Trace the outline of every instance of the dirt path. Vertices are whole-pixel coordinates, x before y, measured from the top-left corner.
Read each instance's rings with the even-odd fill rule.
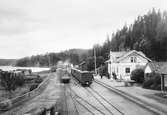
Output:
[[[19,106],[12,109],[2,114],[5,115],[23,115],[25,113],[33,113],[38,110],[44,108],[49,108],[54,105],[55,105],[57,101],[60,97],[61,91],[61,86],[59,82],[57,73],[50,73],[49,75],[50,79],[49,83],[46,89],[38,96],[37,96],[34,98],[26,102],[25,102]]]

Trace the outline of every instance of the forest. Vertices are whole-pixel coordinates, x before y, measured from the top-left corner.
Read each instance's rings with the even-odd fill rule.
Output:
[[[96,44],[94,45],[92,49],[86,50],[81,54],[80,54],[74,50],[64,51],[66,52],[54,53],[49,53],[44,55],[40,55],[22,58],[17,61],[16,66],[52,66],[56,64],[58,60],[64,60],[68,59],[74,64],[78,64],[84,61],[86,62],[88,71],[89,70],[93,70],[94,68],[94,61],[93,53],[94,55],[94,50],[96,51],[97,61],[97,67],[98,67],[104,64],[104,62],[108,59],[109,51],[125,51],[134,50],[141,51],[146,54],[146,56],[155,61],[167,61],[167,13],[166,11],[162,12],[160,10],[156,10],[153,8],[152,10],[148,11],[148,13],[142,16],[138,16],[134,21],[133,24],[127,25],[125,24],[121,29],[116,31],[115,33],[111,33],[111,37],[109,34],[105,41],[102,45]]]
[[[146,56],[156,61],[167,61],[167,12],[160,12],[160,10],[156,11],[155,9],[151,9],[147,14],[142,16],[138,16],[134,23],[128,26],[126,25],[124,25],[122,29],[118,30],[114,33],[113,32],[111,37],[108,36],[106,40],[102,46],[98,45],[99,44],[94,45],[94,49],[96,49],[96,55],[99,56],[103,56],[106,60],[110,50],[113,51],[121,51],[136,50],[141,51],[146,54]]]
[[[57,53],[49,53],[38,55],[33,56],[29,57],[25,57],[20,59],[16,61],[16,65],[14,66],[27,67],[33,67],[31,66],[40,67],[47,67],[56,66],[57,62],[61,60],[62,61],[67,61],[67,60],[75,65],[79,63],[81,59],[82,60],[86,60],[84,59],[86,58],[88,54],[87,55],[88,50],[80,49],[71,49],[69,50]]]

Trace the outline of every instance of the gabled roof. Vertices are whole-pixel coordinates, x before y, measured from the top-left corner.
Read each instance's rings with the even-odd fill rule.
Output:
[[[151,62],[146,65],[149,66],[152,71],[160,73],[159,72],[163,72],[164,70],[161,69],[164,68],[164,66],[167,66],[167,62]],[[166,68],[167,69],[167,68]],[[166,71],[167,71],[167,70]]]
[[[118,62],[124,59],[128,56],[133,53],[135,53],[146,59],[151,62],[152,60],[146,57],[144,53],[140,51],[132,50],[133,51],[129,51],[129,52],[125,54],[116,61]]]
[[[126,51],[120,52],[110,52],[110,56],[111,54],[116,60],[114,61],[118,62],[124,59],[130,55],[130,54],[135,53],[138,55],[139,55],[144,58],[150,62],[152,61],[152,60],[146,57],[144,53],[140,51],[132,50],[133,51],[125,52]]]
[[[79,66],[81,66],[85,64],[87,62],[84,61],[80,63]]]
[[[161,74],[166,74],[167,76],[167,64],[163,66],[163,67],[157,72]]]

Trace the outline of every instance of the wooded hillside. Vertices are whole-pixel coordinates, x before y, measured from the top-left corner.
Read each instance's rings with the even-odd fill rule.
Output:
[[[106,60],[110,50],[113,51],[118,51],[135,50],[133,49],[141,51],[145,53],[147,57],[151,58],[152,60],[161,61],[167,61],[167,12],[163,12],[157,11],[154,9],[153,9],[147,13],[148,14],[142,16],[138,16],[134,23],[128,26],[126,25],[124,25],[122,29],[118,30],[117,32],[112,34],[112,37],[108,37],[103,45],[101,46],[97,44],[93,47],[96,49],[96,55],[99,56],[103,56]]]
[[[41,55],[39,55],[28,57],[22,58],[18,60],[17,59],[16,66],[21,66],[23,67],[30,66],[43,67],[54,66],[58,63],[57,62],[61,60],[61,61],[65,61],[67,60],[74,64],[77,64],[86,58],[88,54],[88,50],[80,49],[72,49],[58,53],[49,53]]]

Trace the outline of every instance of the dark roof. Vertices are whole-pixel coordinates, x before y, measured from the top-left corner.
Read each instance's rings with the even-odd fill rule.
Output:
[[[164,68],[166,65],[166,70],[167,68],[167,62],[151,62],[149,63],[148,64],[148,65],[151,69],[152,71],[157,72],[159,73],[160,71],[163,72],[164,70],[161,69]],[[167,69],[166,71],[167,73]]]
[[[161,68],[158,72],[158,73],[163,74],[167,74],[167,63],[162,67]]]
[[[80,63],[79,66],[81,66],[87,63],[84,61]]]

